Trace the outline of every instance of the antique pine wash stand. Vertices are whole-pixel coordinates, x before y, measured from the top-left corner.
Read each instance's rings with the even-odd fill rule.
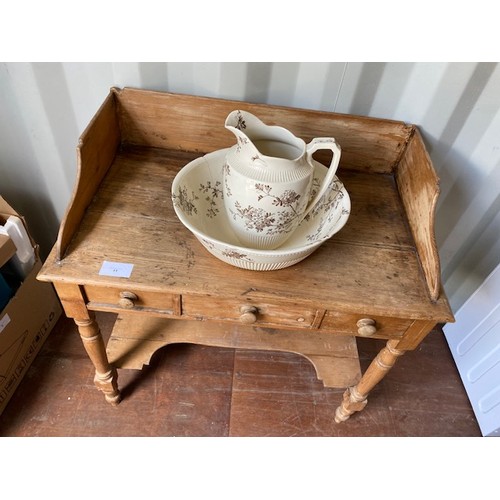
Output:
[[[87,352],[96,370],[95,383],[112,405],[120,402],[116,368],[143,368],[156,350],[170,343],[186,342],[218,346],[295,352],[309,358],[325,386],[348,388],[334,418],[338,423],[365,406],[369,392],[385,376],[400,355],[417,347],[436,324],[455,320],[441,286],[439,261],[434,236],[434,213],[439,191],[438,180],[417,128],[402,122],[125,88],[112,90],[79,140],[76,185],[54,247],[38,276],[40,280],[52,282],[68,317],[74,318]],[[345,227],[304,261],[282,270],[261,272],[239,269],[212,257],[176,217],[171,202],[171,182],[181,167],[203,154],[233,145],[234,138],[223,126],[227,114],[234,109],[247,109],[268,124],[280,124],[308,142],[315,137],[334,136],[343,149],[338,175],[351,197],[351,215]],[[387,339],[385,346],[361,377],[355,336]],[[110,311],[118,314],[112,334],[105,346],[93,311]],[[103,260],[134,265],[130,277],[99,275]],[[316,158],[326,164],[328,159]]]

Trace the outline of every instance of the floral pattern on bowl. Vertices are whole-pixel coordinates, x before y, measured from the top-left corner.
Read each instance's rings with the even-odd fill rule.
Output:
[[[350,198],[341,181],[336,176],[331,182],[329,188],[311,212],[305,217],[289,239],[279,248],[272,250],[262,250],[242,247],[228,224],[228,216],[224,208],[222,184],[223,180],[223,169],[227,167],[225,160],[227,149],[213,152],[196,159],[185,166],[177,173],[172,185],[172,198],[174,209],[179,219],[211,254],[230,265],[246,269],[263,271],[281,269],[295,264],[306,258],[324,242],[338,232],[347,222],[350,212]],[[316,161],[311,198],[315,195],[327,172],[327,168]],[[263,195],[266,195],[266,187],[262,186]]]

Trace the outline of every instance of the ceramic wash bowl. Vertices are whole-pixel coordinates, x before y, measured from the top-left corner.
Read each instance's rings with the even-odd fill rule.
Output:
[[[180,170],[174,179],[172,186],[172,199],[175,212],[180,220],[212,255],[229,264],[244,269],[263,271],[282,269],[297,263],[306,258],[324,242],[338,232],[347,222],[350,212],[350,198],[341,181],[335,176],[330,187],[311,212],[307,215],[289,238],[279,248],[272,250],[259,250],[242,246],[231,229],[223,202],[223,171],[227,149],[212,152],[189,163]],[[313,160],[315,168],[311,197],[315,195],[328,170],[325,166]]]

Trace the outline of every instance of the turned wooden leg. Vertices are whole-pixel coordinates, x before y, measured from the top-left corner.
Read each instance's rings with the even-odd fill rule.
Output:
[[[349,388],[345,391],[341,405],[336,409],[335,416],[335,422],[338,423],[345,421],[354,413],[363,409],[367,403],[367,397],[369,393],[383,378],[394,365],[398,357],[406,352],[395,348],[399,341],[395,340],[389,340],[384,348],[379,352],[366,371],[357,385]]]
[[[113,405],[117,405],[120,401],[120,395],[117,382],[117,372],[109,363],[106,353],[104,342],[98,325],[95,320],[94,315],[91,315],[90,318],[79,320],[75,318],[74,320],[77,326],[85,348],[89,357],[94,365],[96,370],[94,380],[96,387],[104,393],[106,401]]]

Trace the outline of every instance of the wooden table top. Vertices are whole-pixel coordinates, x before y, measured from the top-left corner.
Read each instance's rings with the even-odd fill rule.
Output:
[[[222,297],[235,297],[247,294],[264,299],[285,300],[320,305],[326,309],[418,319],[431,319],[444,322],[453,318],[444,294],[435,303],[430,299],[403,207],[392,175],[367,173],[342,168],[338,173],[351,198],[351,215],[345,227],[302,262],[285,269],[263,272],[240,269],[220,261],[208,253],[176,216],[171,201],[171,183],[179,169],[201,154],[145,147],[125,147],[120,150],[88,209],[62,260],[57,262],[54,248],[39,274],[41,280],[108,287],[122,287],[179,294],[197,294]],[[130,278],[100,276],[99,271],[104,260],[134,264]]]

